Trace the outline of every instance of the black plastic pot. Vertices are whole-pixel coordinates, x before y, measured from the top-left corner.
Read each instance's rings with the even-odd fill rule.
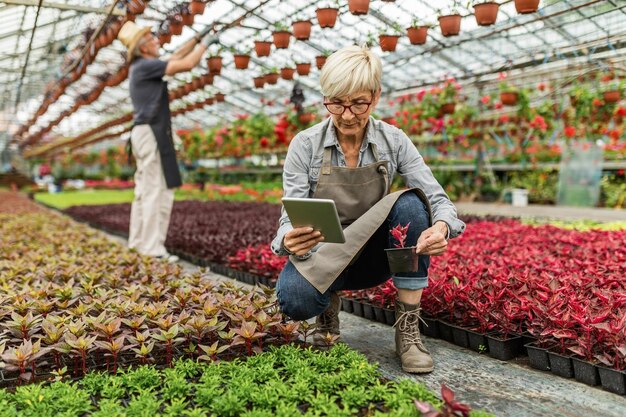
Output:
[[[468,333],[466,329],[455,325],[451,325],[452,335],[454,344],[465,348],[469,348]]]
[[[468,346],[471,350],[478,352],[488,352],[488,343],[485,334],[481,333],[471,330],[467,330]]]
[[[501,336],[495,335],[486,335],[489,349],[489,354],[490,356],[500,360],[507,361],[512,359],[519,355],[519,353],[522,347],[522,340],[521,336],[510,336],[506,339],[501,338]]]
[[[528,353],[526,349],[526,345],[536,342],[537,338],[527,332],[525,332],[521,334],[522,340],[522,349],[521,354],[523,354],[527,355]]]
[[[419,256],[415,251],[415,246],[410,247],[385,249],[391,273],[416,272],[418,269],[418,264]]]
[[[384,324],[386,324],[386,320],[384,310],[380,307],[376,306],[372,306],[374,313],[374,317],[377,322]]]
[[[363,317],[369,320],[374,320],[375,317],[374,316],[373,306],[371,304],[364,302],[362,303],[363,309]]]
[[[599,365],[597,368],[598,369],[602,387],[606,390],[610,392],[622,395],[626,395],[626,372],[604,367]]]
[[[597,367],[594,363],[589,362],[582,359],[572,358],[572,362],[574,371],[574,376],[577,381],[584,383],[591,386],[595,386],[600,384],[600,380],[599,373]]]
[[[429,337],[436,338],[440,338],[439,327],[439,320],[428,316],[422,316],[423,324],[420,320],[420,329],[423,334]]]
[[[548,355],[550,363],[551,372],[557,375],[568,378],[572,378],[574,375],[574,371],[572,363],[571,357],[561,355],[551,351],[548,351]]]
[[[395,312],[394,310],[385,308],[384,311],[386,323],[387,324],[391,326],[393,326],[394,325],[396,320],[395,316]]]
[[[446,321],[440,320],[439,319],[438,326],[439,338],[447,341],[454,344],[454,340],[452,334],[452,325]]]
[[[352,300],[346,298],[342,298],[342,310],[348,313],[353,313],[353,309]]]
[[[524,346],[527,352],[529,359],[531,367],[539,370],[546,371],[550,371],[550,364],[547,349],[536,346],[533,342]]]
[[[363,317],[363,306],[360,302],[356,300],[352,300],[353,308],[353,314],[354,314],[360,317]]]

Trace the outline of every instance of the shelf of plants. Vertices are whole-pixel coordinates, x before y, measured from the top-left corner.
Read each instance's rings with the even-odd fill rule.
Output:
[[[422,385],[409,380],[395,382],[383,379],[376,365],[370,364],[364,356],[342,344],[319,350],[306,346],[313,327],[303,322],[289,322],[278,312],[273,291],[264,286],[248,290],[229,283],[217,283],[206,278],[203,272],[184,273],[181,267],[141,257],[86,226],[46,210],[15,194],[1,193],[0,208],[0,385],[10,389],[0,389],[0,416],[164,415],[289,416],[300,414],[351,415],[395,414],[419,416],[420,410],[464,410],[464,415],[489,416],[455,401],[453,393],[442,385],[442,401]]]
[[[532,366],[563,376],[575,378],[590,385],[600,385],[613,392],[626,395],[626,332],[626,299],[622,296],[626,288],[623,280],[626,251],[623,245],[626,233],[619,224],[616,230],[601,230],[591,227],[584,231],[543,224],[525,224],[517,220],[498,217],[465,217],[468,232],[452,242],[446,255],[432,259],[430,287],[424,292],[422,307],[427,314],[423,332],[504,360],[529,354]],[[212,266],[218,272],[249,283],[261,282],[272,285],[287,259],[272,254],[269,247],[279,217],[279,205],[258,203],[200,202],[175,203],[167,245],[174,251],[193,262]],[[343,306],[346,311],[389,324],[393,322],[391,311],[397,292],[390,281],[383,286],[369,290],[345,292]],[[72,207],[65,212],[76,218],[118,233],[128,231],[129,205]],[[193,233],[187,233],[187,225],[193,225]],[[248,234],[252,224],[256,233]]]

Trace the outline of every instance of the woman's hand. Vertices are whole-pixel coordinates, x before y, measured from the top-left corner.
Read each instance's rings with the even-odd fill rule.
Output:
[[[316,231],[311,227],[298,227],[300,228],[295,228],[287,232],[283,240],[283,247],[295,255],[302,256],[309,252],[312,248],[324,239],[320,231]]]
[[[434,225],[423,232],[418,239],[416,247],[416,253],[423,255],[429,255],[431,256],[443,254],[447,249],[448,241],[447,243],[446,237],[448,233],[448,227],[445,222],[438,221]]]

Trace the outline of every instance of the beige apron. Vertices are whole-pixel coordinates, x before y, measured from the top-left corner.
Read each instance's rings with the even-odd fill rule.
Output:
[[[290,260],[299,272],[320,292],[324,293],[344,270],[356,259],[371,237],[387,219],[390,211],[397,200],[404,192],[415,191],[431,212],[425,193],[418,189],[400,191],[387,195],[391,180],[388,173],[389,161],[380,161],[375,143],[370,143],[376,162],[362,167],[354,168],[331,166],[332,147],[325,148],[320,175],[316,190],[312,197],[334,199],[341,222],[344,227],[345,243],[341,244],[325,243],[309,259],[301,261],[291,255]]]

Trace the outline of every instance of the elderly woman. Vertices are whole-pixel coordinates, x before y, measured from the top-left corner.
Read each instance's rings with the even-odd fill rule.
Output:
[[[279,304],[283,313],[295,320],[304,320],[317,316],[317,340],[327,337],[327,333],[338,336],[340,301],[337,291],[371,288],[383,283],[391,276],[398,290],[395,330],[396,350],[405,372],[424,373],[433,371],[432,357],[421,340],[418,326],[422,291],[428,284],[429,257],[446,252],[447,240],[462,233],[465,226],[457,217],[455,208],[411,141],[402,131],[370,116],[380,99],[382,65],[379,57],[365,48],[350,45],[331,55],[322,69],[320,81],[326,109],[331,114],[328,119],[296,135],[290,145],[284,166],[283,179],[284,197],[327,198],[335,201],[346,239],[344,244],[324,244],[320,232],[307,227],[293,227],[283,208],[277,234],[272,243],[272,250],[279,255],[290,255],[289,260],[279,277],[276,288]],[[394,247],[395,240],[388,231],[398,224],[408,225],[407,246],[414,244],[419,255],[418,271],[391,275],[384,249]],[[401,175],[408,189],[389,194],[388,190],[396,173]]]

